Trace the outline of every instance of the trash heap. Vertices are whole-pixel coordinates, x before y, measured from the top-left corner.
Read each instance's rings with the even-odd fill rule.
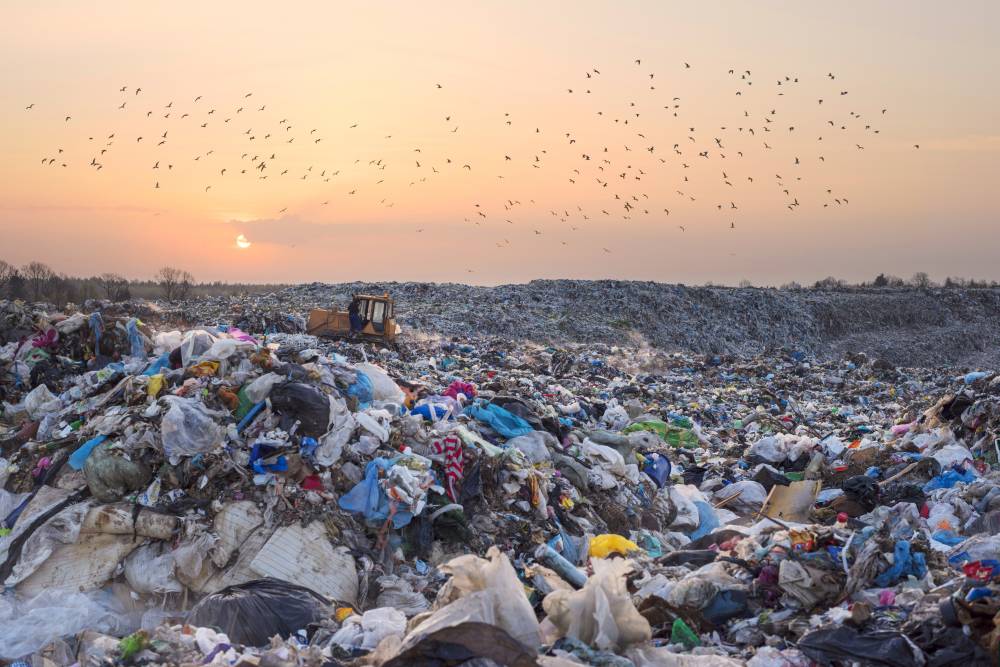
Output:
[[[0,658],[33,664],[402,665],[752,665],[756,667],[849,664],[905,665],[992,664],[1000,646],[1000,380],[994,372],[896,368],[860,355],[822,362],[788,349],[750,358],[687,355],[595,344],[552,347],[472,335],[453,340],[411,336],[395,350],[298,334],[295,317],[248,310],[245,318],[178,330],[143,313],[101,308],[71,312],[0,301],[0,601]]]

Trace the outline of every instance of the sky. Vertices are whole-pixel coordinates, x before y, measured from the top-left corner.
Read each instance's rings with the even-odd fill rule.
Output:
[[[86,3],[52,0],[42,3],[7,3],[0,31],[0,259],[19,265],[37,259],[74,276],[113,272],[146,279],[166,264],[188,270],[199,280],[266,282],[410,280],[494,284],[545,278],[609,278],[691,283],[807,283],[831,275],[853,281],[883,273],[1000,279],[1000,238],[994,193],[1000,169],[1000,42],[987,33],[1000,23],[1000,4],[990,1],[724,2],[256,2]]]

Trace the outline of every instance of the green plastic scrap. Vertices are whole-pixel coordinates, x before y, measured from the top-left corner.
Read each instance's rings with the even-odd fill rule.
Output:
[[[674,644],[683,644],[689,650],[701,645],[700,639],[681,618],[677,618],[672,625],[670,641]]]
[[[699,439],[690,427],[676,424],[669,424],[661,420],[650,420],[631,424],[623,430],[624,434],[644,430],[656,433],[668,444],[675,447],[694,448],[700,445]],[[690,420],[685,420],[690,425]]]
[[[144,649],[148,644],[149,641],[146,632],[141,630],[121,639],[118,645],[122,660],[129,660]]]

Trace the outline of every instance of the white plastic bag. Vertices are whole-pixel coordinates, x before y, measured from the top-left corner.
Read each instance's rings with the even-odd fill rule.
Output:
[[[627,588],[625,577],[632,568],[632,561],[617,559],[591,559],[594,572],[580,591],[557,590],[544,597],[543,605],[548,621],[552,623],[562,636],[569,636],[602,650],[619,650],[632,645],[647,642],[651,639],[651,629],[647,620],[639,614],[632,601]]]
[[[400,637],[406,632],[406,617],[402,612],[390,607],[385,607],[366,611],[362,616],[354,615],[345,620],[344,625],[332,636],[332,642],[347,650],[360,648],[366,650],[372,650],[386,637],[395,635]]]
[[[365,362],[355,366],[355,368],[365,373],[372,382],[373,400],[378,400],[397,403],[402,403],[405,399],[405,394],[386,372],[381,368],[373,364]]]
[[[747,452],[747,456],[757,456],[772,464],[782,463],[786,460],[788,449],[787,444],[776,436],[767,436],[752,444]]]
[[[377,438],[383,443],[388,441],[389,435],[389,425],[391,421],[391,417],[385,410],[368,410],[370,411],[356,413],[354,417],[357,423]]]
[[[23,403],[25,409],[33,420],[39,419],[49,414],[58,412],[62,408],[60,400],[43,384],[40,384],[25,396]]]
[[[536,650],[540,642],[539,626],[533,609],[524,592],[524,588],[508,558],[494,545],[487,552],[487,560],[468,554],[453,559],[439,568],[442,572],[453,575],[445,599],[455,599],[411,630],[411,635],[428,634],[435,630],[468,621],[481,622],[499,626],[528,649]]]
[[[558,443],[550,433],[543,431],[533,431],[532,433],[521,436],[517,436],[509,440],[505,444],[510,447],[513,447],[523,452],[530,463],[535,464],[551,460],[550,443],[554,446]]]
[[[265,399],[270,393],[273,387],[284,380],[282,376],[272,372],[263,375],[255,379],[244,388],[244,392],[247,397],[252,403],[256,404]]]
[[[168,396],[164,398],[169,407],[161,422],[161,432],[163,449],[169,459],[174,460],[182,456],[191,456],[212,451],[222,440],[223,433],[215,421],[215,414],[210,411],[201,403],[196,400],[174,396]]]
[[[173,554],[166,543],[158,541],[141,546],[134,551],[125,559],[124,568],[125,577],[132,589],[140,593],[149,594],[157,594],[171,592],[183,592],[183,586],[176,578],[174,571],[175,565]]]

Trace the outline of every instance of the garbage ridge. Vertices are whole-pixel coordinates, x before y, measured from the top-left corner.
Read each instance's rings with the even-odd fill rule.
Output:
[[[469,332],[445,336],[408,330],[394,347],[308,336],[298,304],[276,309],[266,299],[248,299],[238,312],[189,309],[180,328],[160,306],[91,302],[74,309],[0,301],[0,619],[0,658],[20,664],[403,665],[684,665],[989,665],[1000,645],[1000,375],[991,370],[901,367],[860,352],[822,359],[796,346],[751,356],[671,352],[622,340],[548,344]]]
[[[353,294],[392,292],[400,306],[399,318],[404,328],[449,337],[502,336],[542,343],[644,343],[665,351],[751,356],[790,346],[827,360],[859,351],[896,365],[933,367],[947,365],[998,365],[1000,344],[1000,288],[901,288],[787,289],[684,286],[651,282],[604,280],[535,280],[528,283],[488,287],[446,283],[357,283],[296,285],[270,294],[192,300],[175,308],[177,313],[197,313],[194,323],[243,314],[261,317],[273,311],[305,316],[312,307],[328,307],[333,301],[345,307]]]

